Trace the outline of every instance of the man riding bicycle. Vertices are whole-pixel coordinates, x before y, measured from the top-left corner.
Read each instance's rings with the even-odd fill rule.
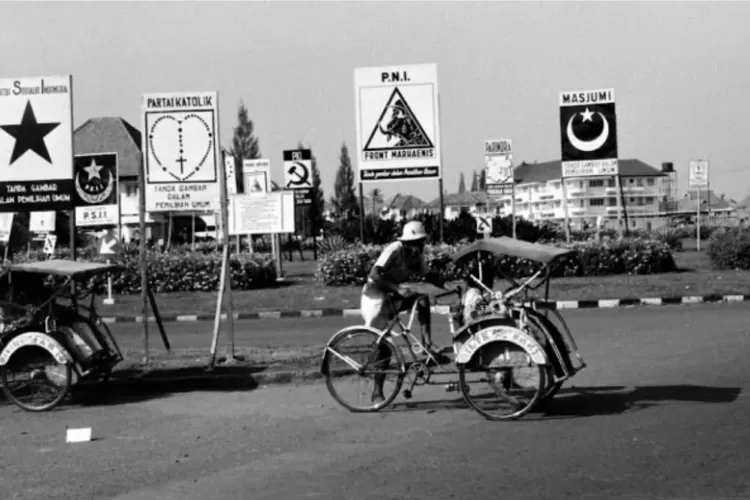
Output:
[[[370,271],[367,282],[363,287],[361,299],[361,312],[366,326],[382,330],[386,328],[391,320],[400,312],[410,310],[417,303],[417,318],[420,325],[423,345],[438,362],[444,362],[447,358],[438,352],[432,342],[430,308],[428,300],[424,297],[418,299],[419,294],[411,289],[401,286],[411,275],[425,277],[428,282],[440,288],[444,288],[445,280],[431,273],[429,266],[424,258],[424,248],[427,235],[423,224],[418,221],[410,221],[403,228],[402,237],[385,247]],[[372,397],[374,403],[383,400],[382,390],[385,376],[379,375],[375,377],[375,386]],[[378,361],[389,364],[389,349],[384,345],[378,355]]]

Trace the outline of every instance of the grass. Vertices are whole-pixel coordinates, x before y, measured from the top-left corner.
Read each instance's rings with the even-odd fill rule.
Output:
[[[674,254],[681,272],[641,276],[622,275],[601,277],[553,279],[550,289],[550,298],[554,300],[584,300],[695,295],[750,293],[750,271],[714,271],[705,252],[686,251]],[[251,312],[285,310],[305,310],[335,308],[359,308],[360,287],[326,287],[316,282],[311,274],[312,264],[309,260],[304,262],[296,262],[296,276],[274,288],[245,291],[233,291],[233,312]],[[216,294],[212,292],[193,293],[158,294],[157,303],[162,316],[184,314],[211,314],[215,312]],[[141,296],[117,296],[115,306],[102,305],[100,311],[103,315],[136,316],[141,314]],[[302,271],[305,266],[309,271]]]

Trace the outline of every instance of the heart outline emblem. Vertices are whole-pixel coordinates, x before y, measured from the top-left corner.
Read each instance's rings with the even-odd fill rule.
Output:
[[[156,119],[149,130],[149,147],[151,154],[163,172],[180,182],[185,182],[197,174],[207,161],[213,148],[214,137],[211,128],[202,116],[193,112],[187,114],[181,119],[173,115],[165,115]],[[172,153],[173,159],[169,158],[171,152],[162,150],[159,142],[155,143],[154,139],[156,130],[160,130],[158,136],[163,136],[177,138],[177,151]]]

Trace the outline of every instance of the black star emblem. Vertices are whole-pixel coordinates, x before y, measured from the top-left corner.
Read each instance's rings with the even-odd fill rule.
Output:
[[[34,152],[51,164],[51,158],[43,138],[60,125],[60,123],[37,123],[30,101],[28,101],[20,125],[4,125],[0,126],[3,130],[16,139],[10,162],[11,165],[19,158],[29,150]]]

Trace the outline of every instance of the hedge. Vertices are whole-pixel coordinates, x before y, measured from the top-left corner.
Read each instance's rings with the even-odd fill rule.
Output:
[[[577,252],[570,257],[566,257],[554,271],[553,276],[580,277],[625,274],[652,274],[676,271],[676,265],[668,246],[658,241],[638,239],[612,240],[606,239],[601,242],[580,242],[567,245],[557,243],[556,246],[573,249]],[[325,254],[320,259],[316,275],[317,280],[327,286],[363,285],[370,269],[383,247],[379,246],[363,246],[359,245]],[[468,271],[462,266],[454,266],[451,260],[451,255],[460,249],[463,245],[426,245],[426,257],[433,271],[449,281],[463,279]],[[495,259],[498,271],[514,278],[529,276],[540,268],[540,264],[523,259],[503,256]]]
[[[221,254],[215,250],[215,245],[209,244],[203,246],[196,246],[195,252],[188,246],[174,248],[167,252],[152,250],[147,252],[150,285],[154,293],[212,291],[218,290],[221,270]],[[231,287],[235,290],[245,290],[275,286],[277,277],[273,259],[268,255],[243,254],[230,256]],[[113,276],[113,293],[121,295],[141,294],[140,258],[136,246],[129,246],[114,261],[125,266],[125,271]],[[19,253],[14,258],[14,262],[46,260],[46,255],[39,251],[28,253]],[[96,249],[84,248],[78,254],[78,259],[102,262],[106,259],[96,256]],[[67,248],[60,248],[53,257],[66,260],[70,255]]]
[[[735,228],[718,229],[714,231],[708,245],[708,254],[714,267],[718,269],[735,269],[746,270],[750,269],[750,228],[744,227],[733,227]]]

